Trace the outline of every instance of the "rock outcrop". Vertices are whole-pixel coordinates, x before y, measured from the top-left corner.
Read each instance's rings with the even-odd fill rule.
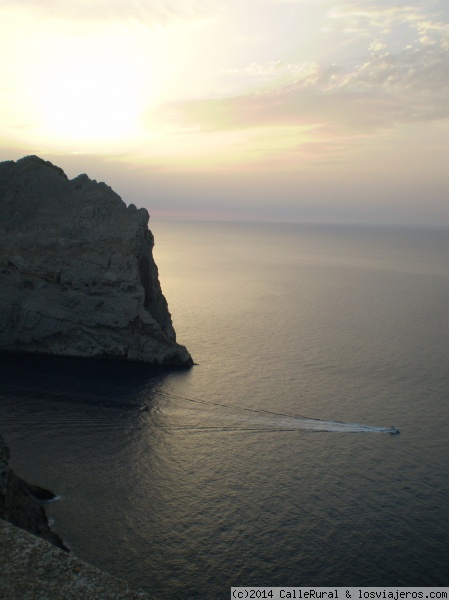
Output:
[[[9,466],[9,450],[0,434],[0,600],[11,600],[15,599],[28,600],[90,600],[97,597],[106,600],[142,600],[148,598],[147,594],[134,590],[125,582],[117,579],[84,562],[68,551],[59,537],[50,529],[45,511],[39,500],[47,500],[55,497],[47,490],[27,483],[18,477]]]
[[[0,351],[39,353],[83,357],[118,358],[159,365],[193,365],[192,359],[185,347],[177,344],[170,314],[159,283],[157,268],[152,255],[154,239],[148,228],[149,213],[132,205],[127,206],[111,188],[82,175],[70,180],[60,168],[35,156],[29,156],[19,160],[0,163]]]
[[[127,584],[88,564],[71,554],[62,551],[29,533],[0,520],[0,600],[144,600],[150,598],[148,594],[134,590]]]
[[[59,537],[50,529],[45,511],[39,500],[48,500],[54,497],[52,493],[36,486],[28,484],[17,476],[9,466],[9,450],[0,435],[0,518],[5,520],[42,538],[62,549],[66,549]]]

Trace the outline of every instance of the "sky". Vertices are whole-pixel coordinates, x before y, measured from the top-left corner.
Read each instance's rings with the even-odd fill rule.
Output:
[[[72,0],[0,0],[0,160],[14,160],[33,153],[62,167],[70,178],[85,172],[93,179],[106,182],[128,203],[146,207],[154,219],[167,217],[324,222],[411,224],[449,226],[449,1],[443,0]]]

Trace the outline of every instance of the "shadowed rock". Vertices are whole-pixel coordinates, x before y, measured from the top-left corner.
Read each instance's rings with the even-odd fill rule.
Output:
[[[9,467],[9,450],[0,435],[0,518],[5,520],[42,538],[62,549],[67,550],[58,536],[50,529],[47,517],[43,508],[37,498],[48,500],[55,497],[52,493],[36,486],[28,484],[17,476]]]
[[[71,554],[61,551],[43,540],[0,520],[0,600],[144,600],[150,597],[145,593],[134,590],[126,583],[117,579],[82,561]]]
[[[132,205],[127,206],[115,192],[105,184],[90,180],[85,174],[69,180],[61,169],[35,156],[29,156],[20,160],[0,163],[0,351],[39,353],[83,357],[118,358],[153,364],[191,366],[194,362],[185,347],[176,343],[176,338],[166,300],[162,293],[152,252],[154,238],[148,227],[149,213]]]

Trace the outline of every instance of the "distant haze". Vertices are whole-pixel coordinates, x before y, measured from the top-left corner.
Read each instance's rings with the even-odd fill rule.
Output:
[[[77,0],[64,4],[58,1],[4,0],[0,5],[0,50],[4,59],[0,64],[0,160],[16,159],[33,153],[62,167],[70,178],[82,172],[111,185],[126,202],[147,207],[153,218],[169,217],[449,225],[449,6],[446,0],[279,0],[162,0],[123,2],[96,0]]]

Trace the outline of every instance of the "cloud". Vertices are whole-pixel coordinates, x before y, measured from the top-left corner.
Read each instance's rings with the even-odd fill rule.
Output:
[[[351,3],[334,8],[329,11],[328,16],[333,19],[346,19],[351,18],[360,22],[363,20],[365,25],[367,20],[369,25],[377,27],[389,27],[398,21],[415,22],[423,18],[423,12],[415,5],[402,6],[392,5],[368,5],[364,3],[357,2]]]
[[[441,36],[439,43],[410,46],[398,54],[386,52],[382,43],[371,45],[371,51],[365,62],[350,69],[344,69],[335,65],[320,66],[316,64],[289,66],[276,62],[259,65],[250,65],[248,71],[260,77],[273,77],[274,83],[270,87],[237,96],[173,103],[165,107],[165,116],[182,125],[196,127],[201,130],[221,130],[246,129],[257,127],[299,126],[317,124],[327,124],[346,131],[360,132],[393,127],[401,123],[423,122],[449,118],[449,48],[446,44],[445,37]],[[276,79],[281,72],[290,75],[287,82]]]
[[[425,21],[419,21],[416,25],[416,30],[418,34],[420,43],[426,45],[434,45],[439,44],[446,49],[449,49],[449,25],[448,23]]]
[[[160,24],[165,25],[172,21],[198,19],[210,16],[211,12],[210,2],[206,0],[186,0],[179,2],[172,0],[153,0],[149,2],[145,0],[72,0],[68,2],[62,2],[58,0],[13,0],[3,0],[1,8],[25,9],[41,17],[73,20],[94,21],[135,20],[151,25]]]
[[[405,34],[406,29],[413,30],[418,22],[430,16],[431,11],[429,6],[420,7],[418,2],[405,5],[376,3],[364,1],[340,3],[333,2],[334,6],[328,10],[327,16],[333,27],[338,29],[347,35],[365,37],[380,36],[388,36],[392,34],[401,39]]]
[[[265,63],[260,63],[254,62],[243,68],[228,69],[224,72],[232,74],[244,74],[257,79],[262,80],[284,79],[301,78],[307,77],[317,69],[316,63],[292,63],[279,60],[275,61],[269,61]]]

